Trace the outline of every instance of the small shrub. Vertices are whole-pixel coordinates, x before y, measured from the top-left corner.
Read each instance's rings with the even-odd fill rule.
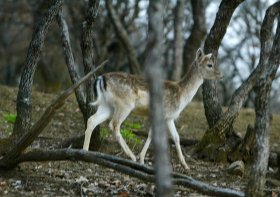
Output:
[[[130,130],[133,130],[140,129],[142,124],[136,123],[125,122],[123,125],[124,128],[121,129],[121,134],[126,141],[130,143],[137,144],[141,144],[141,141],[139,137]],[[106,138],[109,136],[109,129],[106,127],[101,127],[100,132],[101,138],[105,139]]]
[[[131,130],[127,129],[121,129],[121,133],[124,139],[128,141],[129,142],[136,144],[141,144],[141,140],[138,138],[139,137],[135,135]]]
[[[107,138],[109,135],[109,130],[107,128],[101,127],[100,132],[101,139],[102,138]]]
[[[125,122],[124,125],[126,128],[129,128],[133,130],[140,129],[141,128],[141,124],[139,123],[135,123],[131,122],[133,123],[129,122]]]
[[[3,116],[4,120],[9,123],[15,123],[16,118],[16,114],[8,113],[4,113]]]

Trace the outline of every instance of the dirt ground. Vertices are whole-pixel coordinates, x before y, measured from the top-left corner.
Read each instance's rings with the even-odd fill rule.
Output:
[[[70,161],[63,161],[59,162],[33,162],[23,163],[11,171],[0,172],[0,196],[115,196],[119,197],[138,196],[154,196],[155,192],[155,188],[154,184],[147,183],[137,179],[97,165],[84,162]],[[196,179],[215,185],[244,191],[246,185],[249,172],[249,167],[246,165],[245,175],[241,176],[227,174],[227,169],[229,164],[209,162],[194,159],[187,155],[191,147],[182,147],[191,170],[187,173],[179,164],[174,146],[170,146],[170,154],[172,158],[172,165],[174,171],[186,174]],[[74,136],[81,135],[84,131],[84,125],[81,114],[76,103],[74,95],[73,94],[55,116],[51,122],[29,149],[34,148],[54,149],[58,142]],[[194,101],[183,113],[177,123],[177,127],[181,137],[187,137],[191,139],[200,139],[207,127],[202,104]],[[13,124],[4,118],[5,114],[15,114],[16,99],[17,89],[4,86],[0,86],[0,138],[7,137],[12,131]],[[55,96],[50,94],[45,94],[33,91],[33,118],[35,122]],[[251,109],[243,109],[235,126],[242,136],[246,128],[249,123],[254,124],[254,111]],[[279,150],[280,116],[273,115],[271,125],[271,150]],[[103,140],[100,152],[126,157],[110,134],[109,137]],[[203,196],[195,191],[187,188],[175,186],[175,196]],[[266,190],[268,196],[276,196],[280,191],[280,185],[276,179],[268,184]],[[130,117],[126,122],[140,122],[143,127],[139,130],[145,130],[147,124],[147,120],[140,117]],[[142,143],[138,144],[129,143],[135,153],[138,154],[142,148],[145,138],[140,138]],[[151,147],[146,158],[146,163],[152,166],[153,156]],[[273,174],[277,169],[269,168],[269,174]],[[106,124],[101,126],[106,128]]]

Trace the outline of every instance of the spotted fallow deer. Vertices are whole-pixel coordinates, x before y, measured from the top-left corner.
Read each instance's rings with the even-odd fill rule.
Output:
[[[98,106],[96,113],[88,119],[83,148],[84,150],[88,150],[92,132],[95,127],[106,120],[110,119],[109,127],[113,132],[116,139],[126,154],[128,156],[134,161],[136,161],[136,157],[126,143],[120,133],[120,127],[122,123],[132,111],[142,115],[148,115],[149,101],[149,85],[146,80],[137,76],[118,72],[114,72],[112,73],[108,73],[98,77],[95,81],[94,88],[96,99],[92,104]],[[196,93],[198,89],[202,84],[204,79],[212,80],[222,78],[222,74],[214,64],[214,58],[211,53],[209,54],[204,54],[203,50],[198,49],[195,59],[188,73],[179,81],[164,81],[164,95],[163,99],[164,111],[164,117],[171,135],[176,147],[177,153],[181,163],[185,169],[189,169],[189,168],[185,161],[180,145],[179,136],[173,120],[177,119],[182,111],[190,102]],[[144,159],[152,138],[151,129],[149,129],[148,138],[140,154],[140,162],[144,165]]]

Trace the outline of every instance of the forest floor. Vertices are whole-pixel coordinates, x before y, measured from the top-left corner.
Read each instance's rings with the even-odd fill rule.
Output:
[[[115,196],[119,197],[138,196],[154,196],[155,192],[154,184],[148,183],[104,167],[89,163],[77,161],[62,161],[58,162],[33,162],[23,163],[11,171],[0,172],[0,196]],[[190,176],[196,179],[218,186],[231,188],[244,191],[247,183],[249,172],[249,165],[245,166],[245,173],[243,176],[231,175],[227,173],[228,163],[223,163],[207,162],[195,159],[188,156],[188,152],[192,147],[182,147],[191,170],[187,172],[180,166],[174,146],[172,144],[170,148],[173,170]],[[84,130],[84,124],[74,96],[73,94],[55,115],[53,119],[29,149],[36,148],[53,149],[60,141],[83,134]],[[182,113],[176,124],[181,138],[200,139],[207,128],[207,124],[204,114],[202,103],[196,102],[192,102],[188,108]],[[17,89],[4,86],[0,86],[0,138],[7,137],[12,131],[13,126],[12,121],[8,119],[16,113],[16,101]],[[57,96],[33,91],[33,123],[37,120],[49,104]],[[108,136],[103,141],[100,152],[126,157],[119,146],[110,133],[105,132],[104,136]],[[243,109],[240,114],[235,127],[243,136],[248,124],[254,124],[254,119],[255,115],[253,109]],[[271,150],[279,151],[279,147],[280,115],[273,115],[271,122]],[[145,131],[147,126],[147,118],[131,116],[124,125],[131,125],[142,126],[138,130]],[[138,154],[142,148],[145,138],[133,136],[129,139],[129,145],[133,150],[134,153]],[[175,196],[203,196],[195,191],[184,187],[175,186]],[[276,179],[267,185],[266,189],[268,196],[277,196],[280,192],[280,187]],[[153,157],[151,146],[145,161],[148,165],[152,165]],[[278,169],[269,168],[270,175]],[[102,124],[103,132],[106,131],[107,124]]]

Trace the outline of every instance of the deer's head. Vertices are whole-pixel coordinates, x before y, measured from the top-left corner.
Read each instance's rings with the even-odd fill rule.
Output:
[[[203,50],[199,48],[197,51],[195,60],[197,64],[198,69],[204,79],[212,80],[219,79],[223,78],[223,75],[215,64],[215,60],[213,55],[211,54],[213,53],[205,54],[204,54]]]

